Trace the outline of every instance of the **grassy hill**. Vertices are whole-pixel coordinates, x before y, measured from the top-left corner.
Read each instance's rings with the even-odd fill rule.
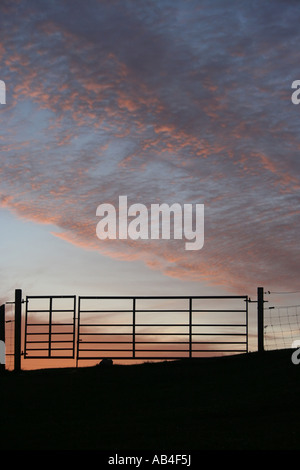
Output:
[[[242,450],[300,450],[299,433],[300,413],[300,367],[292,363],[290,350],[261,353],[252,353],[229,357],[188,360],[127,366],[114,365],[106,368],[98,366],[75,369],[60,369],[25,371],[18,374],[8,372],[0,376],[1,419],[0,450],[21,449],[81,450],[90,449],[123,451],[127,449],[165,451]]]

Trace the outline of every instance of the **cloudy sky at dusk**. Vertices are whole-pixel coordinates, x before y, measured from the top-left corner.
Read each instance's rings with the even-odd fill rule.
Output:
[[[167,294],[255,294],[258,285],[271,290],[299,290],[300,152],[300,108],[291,102],[292,82],[299,79],[300,6],[298,1],[190,0],[94,0],[4,1],[0,5],[0,79],[6,83],[6,104],[0,106],[0,140],[1,300],[11,300],[15,288],[22,288],[26,294],[162,295]],[[186,251],[183,240],[99,240],[96,235],[97,205],[108,202],[117,207],[119,195],[127,195],[129,204],[142,203],[148,207],[153,203],[205,204],[205,240],[203,248],[197,251]]]

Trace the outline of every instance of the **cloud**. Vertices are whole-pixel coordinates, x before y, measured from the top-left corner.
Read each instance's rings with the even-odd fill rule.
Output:
[[[57,236],[85,248],[95,250],[118,259],[140,259],[150,267],[179,278],[201,280],[235,289],[258,284],[295,287],[297,283],[299,218],[296,209],[299,204],[299,151],[298,109],[290,103],[291,83],[297,78],[298,2],[245,2],[199,1],[124,2],[92,1],[85,3],[73,2],[9,2],[2,5],[3,30],[0,50],[3,78],[7,85],[7,105],[2,109],[0,191],[2,203],[21,216],[40,223],[51,223],[58,227]],[[103,202],[117,203],[121,194],[127,195],[131,202],[205,203],[205,247],[197,253],[186,253],[183,243],[115,241],[102,243],[96,237],[96,207]]]

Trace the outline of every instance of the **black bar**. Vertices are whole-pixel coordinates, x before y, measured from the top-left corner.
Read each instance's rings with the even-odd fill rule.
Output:
[[[194,327],[242,327],[244,328],[248,325],[244,324],[193,324]],[[158,326],[165,326],[162,324]],[[177,325],[172,325],[175,326]]]
[[[30,356],[27,356],[26,360],[27,359],[45,359],[49,360],[49,358],[47,355],[34,355]],[[73,359],[73,357],[72,355],[68,356],[64,355],[60,355],[56,356],[52,356],[50,359],[65,359],[69,360]],[[93,358],[96,359],[100,359],[98,358]]]
[[[15,341],[14,348],[14,368],[15,372],[19,372],[21,369],[21,317],[22,295],[22,290],[16,288],[15,293],[15,328],[14,332],[15,334],[14,343]]]
[[[132,356],[110,356],[112,355],[106,356],[112,358],[110,359],[120,360],[150,360],[148,359],[157,360],[168,360],[166,359],[172,360],[189,359],[188,353],[187,355],[183,357],[177,356],[137,356],[133,359]],[[213,352],[226,353],[237,353],[241,354],[246,352],[242,350],[221,350],[217,349],[219,350],[199,350],[194,352],[209,353]],[[94,356],[80,357],[79,360],[97,360],[102,359],[101,355],[97,356]],[[46,358],[43,356],[39,357],[35,357],[38,358]],[[129,351],[125,351],[123,352],[127,352]],[[150,352],[154,352],[156,351],[152,351]],[[197,358],[197,356],[193,357]],[[60,357],[56,357],[54,358],[58,358]],[[65,358],[67,357],[62,357]]]
[[[133,334],[129,332],[110,332],[106,333],[102,332],[96,333],[87,332],[85,333],[81,333],[82,336],[129,336]],[[192,336],[200,335],[209,336],[219,335],[226,336],[246,336],[246,333],[235,333],[227,332],[229,333],[221,332],[213,332],[199,333],[193,332]],[[155,335],[172,336],[187,336],[190,334],[187,332],[156,332],[155,331]],[[135,335],[138,336],[152,336],[154,333],[149,332],[147,333],[142,333],[136,332]],[[34,333],[37,334],[39,333]]]
[[[140,344],[189,344],[189,341],[184,342],[182,341],[158,341],[135,341],[135,345]],[[115,342],[117,341],[81,341],[80,344],[132,344],[132,341],[121,341]],[[244,342],[224,342],[224,344],[244,344]],[[202,342],[197,343],[197,342],[193,344],[210,344],[207,342]],[[212,342],[212,344],[221,344],[221,342]]]
[[[27,326],[43,326],[48,327],[48,324],[46,323],[30,323],[26,322]],[[73,326],[73,323],[53,323],[52,321],[52,326]],[[49,313],[49,310],[46,311]],[[53,313],[53,310],[52,311]]]
[[[0,306],[0,342],[1,340],[4,344],[3,353],[4,351],[4,363],[3,361],[0,365],[0,372],[6,371],[5,370],[5,304],[4,304]]]
[[[136,355],[134,359],[130,354],[130,359],[134,360],[139,358],[136,356],[142,352],[160,352],[165,354],[169,354],[171,352],[187,352],[190,359],[189,352],[189,348],[183,349],[167,349],[169,350],[161,349],[148,349],[142,348],[144,349],[136,349]],[[81,352],[80,359],[83,353],[89,352],[90,353],[99,354],[102,352],[108,352],[114,354],[117,352],[125,352],[132,353],[131,349],[122,349],[118,348],[114,349],[107,349],[105,348],[97,349],[84,348],[79,351]],[[195,357],[195,353],[204,352],[235,352],[246,353],[246,348],[233,348],[235,349],[227,348],[223,348],[221,349],[194,349],[193,352],[194,353],[193,358]],[[41,354],[42,352],[47,350],[39,350]],[[66,349],[66,351],[71,351],[71,349]],[[31,350],[34,351],[36,350]]]
[[[80,350],[79,352],[80,333],[80,316],[81,308],[80,310],[81,303],[81,299],[79,296],[78,301],[77,318],[77,332],[76,349],[76,367],[78,367],[79,354]]]
[[[147,324],[142,323],[140,324],[135,324],[136,327],[180,327],[184,327],[188,328],[190,325],[190,323],[182,324],[176,323],[178,324],[166,324],[162,323],[156,324]],[[87,324],[81,323],[81,327],[100,327],[98,326],[105,327],[131,327],[132,325],[131,323],[125,324],[111,324],[105,323],[100,324],[96,323],[92,324]],[[246,328],[248,324],[193,324],[194,327],[241,327]],[[30,324],[28,325],[39,326],[48,326],[44,324],[40,324],[32,325],[34,324]],[[54,326],[60,324],[53,324]],[[135,310],[136,314],[137,310]]]
[[[94,353],[102,351],[113,352],[117,351],[132,352],[132,349],[105,349],[103,348],[99,349],[83,348],[85,349],[80,349],[80,352],[94,352]],[[132,359],[134,359],[133,357]]]
[[[135,330],[136,324],[135,326],[136,318],[136,310],[135,312],[136,304],[136,300],[137,299],[133,298],[133,321],[132,328],[133,328],[132,335],[132,339],[133,345],[132,343],[133,358],[135,358]]]
[[[246,345],[246,342],[226,341],[203,341],[201,342],[195,342],[192,344],[199,345],[223,344],[234,345]],[[155,342],[150,342],[144,341],[146,342],[136,342],[135,345],[149,345],[153,344],[158,345],[163,345],[167,344],[172,345],[190,345],[190,342],[165,342],[161,341]],[[114,345],[129,344],[133,344],[130,342],[89,342],[81,341],[80,344],[81,346],[88,345]],[[31,342],[28,344],[43,344],[48,342],[39,343],[41,342]],[[98,350],[100,349],[94,346],[93,350]],[[57,342],[60,343],[64,344],[64,342]],[[39,348],[44,350],[46,348]],[[166,348],[163,350],[168,351]],[[137,350],[136,346],[134,350]]]
[[[104,300],[112,299],[117,300],[125,299],[130,300],[134,297],[130,296],[80,296],[80,299],[91,300],[95,300],[99,299]],[[161,299],[159,300],[166,299],[183,299],[187,300],[191,297],[189,296],[150,296],[152,297],[146,296],[135,296],[134,299],[152,300]],[[193,299],[247,299],[247,295],[242,295],[244,296],[193,296]]]
[[[189,313],[189,309],[162,309],[159,308],[155,309],[136,309],[136,313]],[[193,311],[197,313],[241,313],[247,311],[244,309],[227,309],[229,310],[221,309],[211,309],[194,309]],[[82,308],[81,313],[130,313],[133,311],[130,309],[111,310],[107,309],[101,310],[97,309],[89,310],[83,310]],[[33,312],[46,312],[49,310],[30,310]],[[56,310],[58,311],[62,311],[64,310]],[[65,310],[66,312],[70,310]]]
[[[44,341],[43,340],[39,341],[27,341],[27,344],[48,344],[48,341]],[[73,340],[56,340],[52,341],[52,345],[54,343],[73,343]]]
[[[5,304],[4,304],[0,306],[0,340],[4,342],[5,342]]]
[[[49,313],[49,309],[28,309],[28,312],[31,313]],[[64,313],[69,312],[67,313],[73,312],[73,309],[52,309],[52,312],[56,312]],[[48,298],[52,300],[52,297],[50,297]]]
[[[48,353],[48,348],[27,348],[27,351],[47,351]],[[72,351],[73,348],[56,348],[52,349],[52,353],[54,351]],[[94,349],[93,351],[95,351]]]
[[[44,337],[46,334],[49,338],[49,331],[43,331],[45,332],[38,331],[34,331],[30,332],[31,331],[27,332],[27,336],[38,336],[43,335]],[[51,337],[57,335],[73,335],[73,331],[56,331],[56,332],[52,330]],[[46,326],[48,325],[44,325],[42,326]],[[86,332],[85,334],[87,334]],[[48,340],[49,342],[49,339]]]
[[[49,309],[27,309],[27,312],[30,313],[49,313]]]
[[[192,298],[189,298],[189,356],[191,359],[192,355]]]
[[[248,354],[249,346],[248,334],[249,332],[249,324],[248,326],[249,321],[248,316],[249,318],[248,307],[248,299],[247,297],[246,304],[246,341],[247,345],[246,347],[246,351]]]
[[[82,308],[81,313],[131,313],[132,311],[131,309],[121,310],[97,310],[99,309],[93,310],[83,310]]]
[[[25,323],[24,340],[24,359],[27,358],[27,336],[28,318],[28,306],[29,302],[28,300],[28,296],[26,296],[25,306]]]
[[[48,353],[49,359],[51,356],[51,342],[52,324],[52,297],[49,297],[49,340]]]
[[[209,332],[211,333],[193,333],[193,336],[227,336],[229,337],[234,336],[238,336],[242,337],[246,336],[245,334],[233,333],[227,333],[229,334],[221,333],[213,333]]]
[[[51,299],[58,298],[73,298],[77,296],[72,295],[51,295],[53,296],[45,295],[46,296],[41,295],[39,296],[27,296],[27,299],[46,299],[53,298]]]
[[[74,296],[73,303],[73,358],[75,358],[75,350],[76,332],[76,296]]]
[[[257,322],[258,348],[258,352],[263,352],[264,350],[264,294],[263,287],[258,287],[257,290],[257,313],[258,317]]]
[[[114,327],[112,326],[121,327],[132,327],[132,323],[122,324],[110,324],[106,323],[104,324],[100,324],[96,323],[90,324],[81,323],[81,327]],[[141,325],[137,325],[135,326],[139,326]],[[162,325],[157,325],[160,326]],[[132,310],[131,311],[132,313]]]

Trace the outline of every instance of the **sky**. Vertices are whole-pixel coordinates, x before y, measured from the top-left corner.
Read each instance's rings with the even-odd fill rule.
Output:
[[[255,295],[258,285],[270,291],[299,291],[300,160],[299,107],[292,102],[292,82],[300,79],[298,46],[300,41],[299,22],[300,6],[298,1],[226,0],[89,0],[84,2],[77,0],[3,0],[0,6],[0,79],[6,84],[6,104],[0,104],[0,137],[1,155],[0,178],[0,244],[1,250],[0,303],[13,300],[16,287],[22,289],[25,295],[71,294],[80,295]],[[204,204],[204,246],[198,250],[186,250],[183,240],[165,240],[99,239],[96,234],[98,205],[108,203],[117,208],[120,195],[128,196],[128,204]]]

